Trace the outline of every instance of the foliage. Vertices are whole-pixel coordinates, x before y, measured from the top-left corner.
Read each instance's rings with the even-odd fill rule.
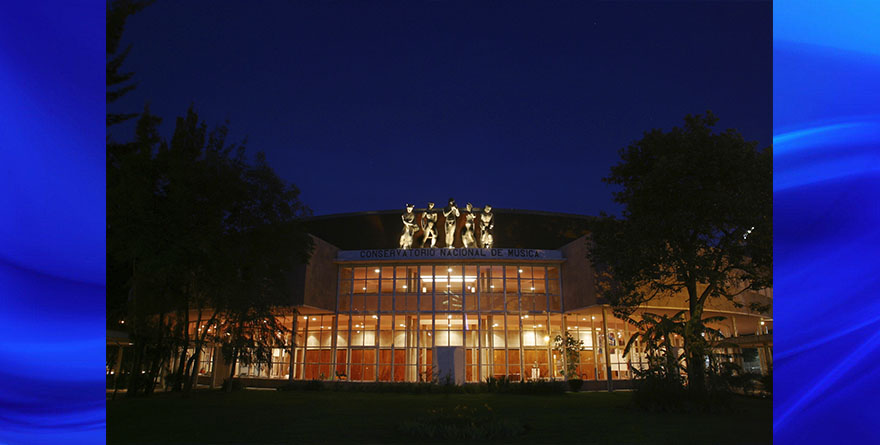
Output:
[[[567,382],[571,391],[576,392],[580,390],[583,385],[583,380],[579,378],[571,378],[567,380]]]
[[[582,340],[576,339],[571,335],[569,331],[565,331],[565,338],[563,339],[562,335],[557,335],[554,340],[554,351],[565,354],[566,364],[565,369],[562,373],[568,379],[577,378],[577,369],[580,358],[580,351],[584,349],[584,345]]]
[[[645,133],[643,138],[620,151],[621,161],[603,181],[620,187],[614,194],[615,201],[624,206],[621,219],[602,215],[592,231],[591,260],[597,270],[599,293],[613,304],[618,316],[627,317],[639,306],[656,298],[685,293],[688,301],[688,316],[683,329],[689,379],[696,391],[703,390],[703,361],[708,351],[703,340],[702,311],[708,298],[726,298],[741,306],[734,298],[745,292],[772,286],[772,149],[758,150],[756,142],[747,142],[735,129],[713,134],[717,119],[710,111],[703,115],[687,115],[684,127],[665,132],[656,129]]]
[[[646,312],[642,313],[641,320],[637,321],[630,317],[626,318],[627,322],[634,325],[638,330],[632,334],[624,349],[624,356],[629,355],[632,347],[637,341],[641,341],[648,360],[649,365],[646,372],[650,372],[652,376],[664,380],[680,380],[682,356],[678,354],[672,344],[673,335],[682,335],[684,330],[684,322],[685,311],[680,311],[671,316],[654,314]]]
[[[106,103],[110,104],[135,88],[136,84],[131,84],[124,85],[132,79],[134,73],[121,73],[120,69],[131,49],[131,44],[120,52],[119,45],[127,18],[148,6],[153,1],[119,0],[114,0],[107,3],[106,24],[106,58]],[[120,114],[116,113],[107,113],[106,123],[108,127],[136,117],[137,113]]]
[[[730,361],[730,357],[716,352],[721,348],[728,345],[721,332],[704,326],[703,339],[706,350],[705,355],[708,362],[703,391],[687,392],[682,374],[681,362],[685,355],[677,353],[676,348],[672,347],[671,336],[683,334],[687,323],[685,311],[680,311],[671,316],[643,313],[639,322],[628,317],[627,321],[637,327],[638,331],[631,337],[624,350],[624,355],[628,355],[636,341],[641,340],[647,357],[647,366],[643,369],[634,368],[635,385],[634,404],[640,408],[652,411],[689,412],[704,412],[723,411],[728,407],[731,394],[746,384],[738,365]],[[702,320],[703,325],[721,321],[725,317],[707,317]]]
[[[195,353],[187,357],[186,347],[195,346],[197,351],[210,341],[221,341],[229,358],[249,364],[269,361],[268,348],[284,344],[289,330],[277,320],[296,268],[308,260],[313,242],[297,220],[311,211],[300,202],[298,189],[281,181],[259,153],[252,161],[247,158],[244,145],[227,143],[225,125],[209,130],[191,107],[185,116],[178,118],[172,138],[168,142],[158,135],[159,119],[146,109],[138,121],[135,140],[127,144],[108,144],[107,181],[108,312],[122,313],[135,345],[134,367],[155,374],[172,353],[179,351],[179,367],[175,372],[175,389],[189,389],[196,375]],[[139,388],[129,388],[131,396]]]
[[[402,422],[398,428],[401,433],[412,437],[425,439],[462,440],[493,440],[509,438],[525,433],[525,427],[518,421],[496,415],[487,403],[480,407],[469,407],[465,405],[458,405],[451,409],[445,408],[430,409],[426,416],[414,420]]]

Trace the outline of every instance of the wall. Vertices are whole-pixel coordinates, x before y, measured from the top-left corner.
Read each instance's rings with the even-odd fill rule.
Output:
[[[597,304],[597,298],[595,286],[595,275],[591,264],[587,256],[588,250],[588,239],[585,235],[565,245],[559,249],[566,259],[562,266],[562,284],[563,306],[566,312]]]

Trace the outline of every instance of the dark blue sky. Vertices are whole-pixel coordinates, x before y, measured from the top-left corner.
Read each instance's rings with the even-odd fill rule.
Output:
[[[720,117],[719,128],[738,128],[746,138],[769,146],[772,132],[772,11],[770,2],[641,3],[625,2],[448,2],[444,1],[174,2],[161,0],[129,19],[122,43],[134,45],[124,69],[136,72],[137,89],[113,105],[112,111],[139,111],[147,101],[154,113],[164,117],[162,132],[169,136],[175,120],[192,102],[210,126],[229,120],[232,138],[247,138],[251,151],[263,150],[279,175],[301,188],[303,200],[319,214],[400,208],[409,201],[422,208],[430,199],[442,207],[449,196],[464,204],[588,214],[618,211],[602,178],[617,161],[617,150],[640,137],[644,130],[680,125],[685,114],[712,110]],[[131,124],[113,130],[116,139],[129,138]]]

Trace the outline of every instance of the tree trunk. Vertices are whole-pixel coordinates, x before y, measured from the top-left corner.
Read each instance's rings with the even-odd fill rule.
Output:
[[[180,356],[178,367],[178,369],[175,374],[175,382],[172,391],[179,392],[182,390],[182,384],[184,380],[185,371],[185,367],[187,359],[187,349],[189,344],[188,329],[189,329],[188,308],[184,313],[182,327],[183,325],[183,345]]]
[[[230,371],[229,378],[226,389],[226,392],[230,392],[232,391],[232,387],[235,371],[235,367],[237,360],[237,354],[233,352],[232,359],[230,365]]]
[[[128,386],[126,396],[126,398],[135,397],[139,388],[140,379],[139,374],[143,352],[144,345],[142,339],[136,338],[134,343],[135,343],[133,350],[133,358],[129,376]]]
[[[687,361],[688,389],[691,394],[696,395],[702,395],[705,390],[705,377],[704,366],[705,352],[702,346],[702,316],[703,306],[699,302],[699,296],[697,292],[696,282],[690,282],[687,287],[689,296],[689,318],[685,325],[685,348]]]
[[[201,351],[201,343],[197,342],[195,350],[192,356],[190,357],[191,365],[189,365],[190,372],[187,377],[184,387],[184,392],[190,392],[194,384],[195,380],[197,376],[197,372],[199,364],[199,358]]]

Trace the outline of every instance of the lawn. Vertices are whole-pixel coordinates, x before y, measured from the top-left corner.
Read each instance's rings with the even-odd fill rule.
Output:
[[[736,398],[734,413],[725,415],[692,415],[645,413],[629,407],[631,392],[589,392],[558,395],[468,394],[394,394],[290,391],[286,392],[245,390],[232,393],[201,391],[184,398],[177,394],[157,394],[147,398],[119,399],[107,402],[107,442],[111,444],[143,444],[164,443],[197,444],[265,444],[310,443],[404,443],[425,442],[416,438],[403,436],[395,430],[403,419],[424,416],[429,409],[462,405],[475,407],[487,404],[499,415],[521,420],[527,427],[526,433],[504,442],[515,443],[648,443],[671,444],[772,443],[772,403],[768,400]]]

